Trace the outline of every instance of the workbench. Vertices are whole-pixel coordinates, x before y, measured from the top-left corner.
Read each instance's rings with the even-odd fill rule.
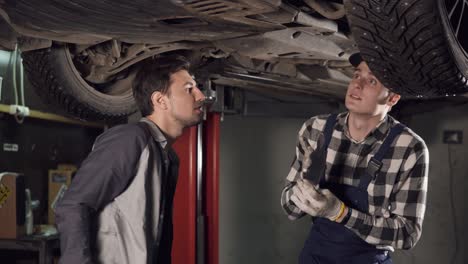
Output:
[[[54,253],[58,252],[60,247],[59,242],[58,235],[43,236],[37,235],[32,236],[26,236],[16,239],[0,239],[0,254],[5,251],[10,250],[29,251],[33,251],[37,252],[38,260],[37,264],[53,264],[54,258]]]

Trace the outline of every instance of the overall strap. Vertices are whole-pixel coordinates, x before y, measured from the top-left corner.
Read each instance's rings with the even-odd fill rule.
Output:
[[[385,155],[389,150],[393,142],[401,133],[405,128],[404,124],[398,123],[390,129],[389,133],[382,144],[377,152],[370,160],[368,164],[366,177],[361,178],[359,185],[359,187],[363,189],[367,189],[367,187],[371,181],[375,179],[380,170],[382,166],[382,161]]]

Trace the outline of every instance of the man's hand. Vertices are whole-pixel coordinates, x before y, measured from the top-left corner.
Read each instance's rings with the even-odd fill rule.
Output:
[[[329,219],[335,221],[343,214],[344,204],[332,193],[327,189],[319,190],[307,180],[298,180],[296,185],[293,188],[293,193],[291,199],[299,209],[308,214],[315,217],[324,217]]]

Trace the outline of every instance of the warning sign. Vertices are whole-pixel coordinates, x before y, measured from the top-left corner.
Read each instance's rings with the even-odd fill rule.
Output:
[[[0,184],[0,208],[1,208],[8,198],[10,191],[8,187],[3,184]]]

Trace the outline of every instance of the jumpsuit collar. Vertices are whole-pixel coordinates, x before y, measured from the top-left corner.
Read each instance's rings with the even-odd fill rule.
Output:
[[[152,136],[156,142],[157,141],[160,144],[163,149],[166,149],[168,142],[167,138],[157,125],[152,121],[149,119],[145,117],[144,117],[140,119],[140,122],[144,122],[148,124],[150,128]]]
[[[376,127],[361,141],[357,141],[351,138],[348,124],[349,112],[344,112],[346,113],[341,113],[338,117],[338,125],[337,129],[342,131],[346,137],[354,143],[359,144],[365,142],[374,141],[383,141],[389,132],[391,127],[396,121],[394,118],[387,114],[380,123],[378,123]]]

